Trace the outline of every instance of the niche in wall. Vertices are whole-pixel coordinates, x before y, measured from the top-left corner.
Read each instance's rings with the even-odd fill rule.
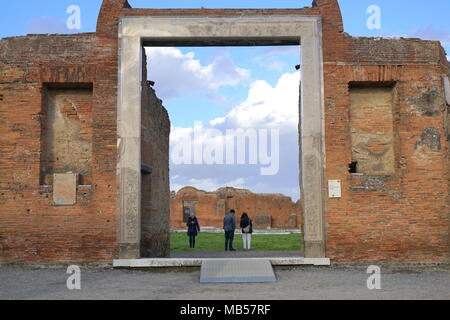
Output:
[[[43,99],[41,153],[40,180],[41,185],[53,185],[53,175],[56,173],[71,173],[78,174],[78,183],[82,185],[88,185],[92,183],[92,129],[93,125],[92,116],[92,106],[93,92],[92,85],[88,84],[82,85],[78,84],[73,86],[63,85],[65,86],[48,85],[44,86],[42,94]]]
[[[394,137],[394,121],[393,117],[394,99],[394,87],[392,84],[380,85],[374,85],[360,84],[358,85],[350,85],[350,98],[351,102],[350,115],[350,123],[352,142],[352,161],[357,162],[357,172],[365,175],[382,176],[394,175],[396,171],[395,160]]]

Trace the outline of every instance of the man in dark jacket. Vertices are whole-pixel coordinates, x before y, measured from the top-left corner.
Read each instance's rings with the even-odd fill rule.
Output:
[[[236,226],[235,215],[235,211],[233,208],[224,218],[224,224],[223,228],[225,232],[225,251],[236,251],[233,247],[234,234]]]

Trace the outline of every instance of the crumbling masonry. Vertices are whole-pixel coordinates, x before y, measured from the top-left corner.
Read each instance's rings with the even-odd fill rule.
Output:
[[[302,210],[300,200],[294,203],[291,198],[280,194],[262,194],[254,193],[246,189],[239,189],[231,187],[224,187],[220,188],[214,192],[207,192],[191,187],[185,187],[176,192],[172,192],[170,203],[170,220],[172,229],[186,228],[187,219],[191,213],[195,214],[199,221],[202,227],[207,227],[222,228],[224,215],[232,209],[236,210],[236,226],[239,230],[239,220],[242,213],[246,212],[252,220],[254,229],[268,229],[272,228],[287,229],[301,229],[301,222]]]
[[[319,79],[303,83],[301,139],[302,143],[302,196],[304,215],[302,219],[307,257],[327,257],[335,261],[358,262],[370,261],[425,262],[450,262],[449,227],[449,144],[450,66],[440,42],[415,39],[390,39],[356,38],[345,33],[337,0],[315,0],[311,7],[300,9],[232,10],[212,9],[172,10],[134,9],[124,0],[103,0],[96,32],[70,35],[33,35],[0,39],[0,262],[110,262],[116,258],[167,256],[169,223],[168,140],[170,124],[166,111],[146,81],[140,81],[141,96],[127,91],[140,112],[128,113],[139,117],[138,123],[127,122],[123,107],[133,102],[124,99],[122,80],[129,66],[119,62],[126,50],[132,23],[155,23],[186,35],[186,45],[189,34],[207,32],[216,42],[198,36],[203,45],[224,44],[218,36],[243,25],[251,32],[256,32],[265,21],[286,21],[286,31],[297,19],[302,33],[302,48],[312,59],[303,62],[302,69],[314,66],[320,73],[311,72],[305,76]],[[327,188],[329,180],[341,180],[341,197],[331,199]],[[266,36],[255,40],[255,44],[277,44]],[[139,83],[139,74],[127,75],[133,86]],[[186,27],[185,18],[198,22],[196,28]],[[357,161],[356,171],[350,174],[348,165]],[[282,34],[283,28],[275,25],[272,32]],[[321,111],[309,102],[314,100],[323,106]],[[318,122],[307,120],[316,111]],[[126,135],[134,128],[137,135]],[[320,86],[312,92],[309,86]],[[280,42],[293,40],[289,36]],[[201,27],[210,23],[213,27]]]

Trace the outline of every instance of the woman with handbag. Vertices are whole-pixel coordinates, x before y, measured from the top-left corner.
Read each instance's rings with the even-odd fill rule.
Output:
[[[240,226],[242,229],[243,246],[244,250],[251,250],[251,239],[253,231],[252,221],[247,214],[247,213],[244,212],[241,217],[240,224]]]

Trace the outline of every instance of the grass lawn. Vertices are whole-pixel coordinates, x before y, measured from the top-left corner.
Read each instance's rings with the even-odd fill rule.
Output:
[[[201,232],[196,238],[196,249],[189,249],[189,238],[185,232],[171,234],[171,252],[193,252],[216,251],[220,251],[224,249],[224,233],[211,233]],[[264,234],[253,234],[251,246],[252,250],[257,251],[300,251],[301,235],[299,234],[276,235]],[[234,239],[233,246],[234,248],[239,249],[243,248],[242,238],[241,234],[236,234]]]

